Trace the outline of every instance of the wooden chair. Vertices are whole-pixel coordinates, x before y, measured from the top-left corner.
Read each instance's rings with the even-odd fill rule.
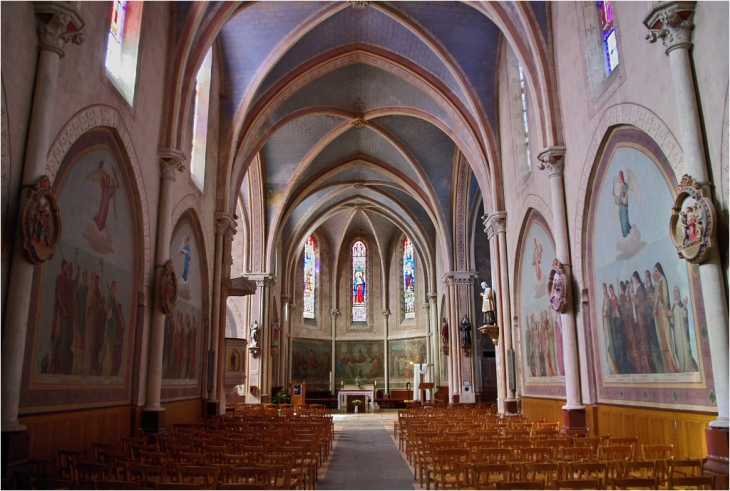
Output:
[[[493,464],[475,463],[473,466],[473,484],[475,489],[497,489],[497,483],[503,481],[512,481],[512,468],[510,464]]]
[[[69,479],[53,479],[31,478],[31,489],[36,490],[74,490],[79,489],[79,484],[77,481]],[[4,486],[3,489],[7,489]]]
[[[115,468],[111,463],[87,461],[76,461],[73,463],[74,479],[80,483],[79,486],[83,488],[90,488],[95,480],[119,480]]]
[[[601,489],[607,489],[607,463],[589,462],[571,462],[564,465],[568,472],[561,472],[561,480],[567,480],[573,479],[582,480],[588,480],[595,479],[599,480],[599,485]]]
[[[271,481],[271,473],[270,469],[261,467],[233,467],[230,475],[231,477],[231,483],[242,484],[257,484],[265,487],[270,485]]]
[[[455,488],[459,488],[459,469],[458,464],[462,464],[469,463],[469,451],[465,448],[446,448],[438,451],[435,463],[434,484],[434,489],[445,489],[448,487]]]
[[[572,436],[576,438],[584,438],[589,436],[590,432],[588,429],[566,429],[565,432],[566,435]]]
[[[169,479],[166,465],[156,465],[132,462],[127,462],[125,468],[125,476],[127,481],[140,483],[141,486],[146,487],[150,487],[157,483],[165,482]]]
[[[140,458],[140,462],[145,464],[154,465],[163,465],[168,463],[172,461],[170,454],[166,451],[162,452],[157,452],[139,451]]]
[[[118,444],[113,443],[92,442],[93,457],[95,461],[101,461],[100,450],[118,450]]]
[[[510,463],[512,456],[512,451],[507,448],[488,448],[477,448],[477,463],[501,464]]]
[[[571,480],[557,480],[555,489],[562,490],[598,490],[603,489],[601,486],[601,481],[597,479],[575,479]]]
[[[200,484],[202,489],[212,490],[216,488],[218,479],[218,468],[214,466],[190,465],[179,465],[177,468],[178,483]]]
[[[638,437],[614,437],[610,439],[610,446],[623,446],[630,445],[632,450],[630,460],[636,460],[637,453],[639,441]]]
[[[529,463],[545,463],[553,461],[553,447],[540,447],[535,447],[527,448],[523,449],[523,454],[524,462]]]
[[[502,481],[496,483],[496,490],[543,490],[544,486],[543,482],[539,481],[532,482],[526,481]]]
[[[658,489],[658,483],[656,478],[616,478],[614,481],[614,489],[619,489],[623,490],[632,489]]]
[[[560,449],[559,457],[562,462],[589,462],[587,461],[595,460],[595,456],[592,451],[589,447],[565,447]]]
[[[579,438],[575,440],[575,447],[586,447],[591,449],[592,455],[592,459],[598,459],[598,449],[601,444],[601,437],[586,437],[584,438]]]
[[[522,481],[540,481],[544,484],[544,488],[550,489],[554,489],[555,485],[559,478],[559,463],[524,463],[522,466]]]
[[[94,490],[136,490],[140,489],[139,483],[135,482],[128,481],[106,480],[94,480]]]
[[[203,488],[201,484],[197,483],[180,483],[164,482],[162,483],[156,483],[154,489],[159,490],[202,490]]]
[[[647,462],[643,462],[621,461],[619,464],[619,478],[657,478],[656,462],[652,461]]]
[[[660,485],[667,485],[667,470],[666,461],[673,459],[673,445],[642,445],[641,447],[642,461],[652,461],[656,463],[656,474],[659,481]]]
[[[692,459],[686,460],[671,460],[667,461],[667,485],[668,489],[676,489],[676,486],[681,486],[680,483],[682,479],[701,477],[703,476],[704,463],[702,460]]]
[[[291,464],[256,464],[255,467],[258,467],[268,469],[270,473],[269,489],[291,490],[293,486],[291,479]]]
[[[609,446],[605,446],[599,447],[599,459],[609,461],[628,461],[632,460],[633,450],[630,445],[611,445]]]
[[[528,439],[516,439],[505,443],[507,443],[512,452],[512,460],[518,462],[525,460],[523,453],[524,454],[525,449],[529,449],[532,445],[532,441]]]
[[[672,490],[673,489],[710,489],[708,490],[716,489],[715,484],[716,476],[708,476],[700,477],[696,476],[692,477],[682,477],[674,478],[668,485],[668,489]]]
[[[79,459],[82,453],[80,450],[75,450],[58,448],[58,455],[59,471],[62,479],[69,480],[73,479],[72,463],[76,460]]]

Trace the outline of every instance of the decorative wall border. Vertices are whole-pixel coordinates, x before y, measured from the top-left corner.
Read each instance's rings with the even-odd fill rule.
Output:
[[[606,109],[596,128],[583,165],[583,172],[581,177],[576,206],[572,249],[574,277],[583,289],[586,284],[583,267],[583,252],[581,248],[584,234],[584,224],[587,212],[588,188],[595,161],[603,141],[611,127],[624,124],[631,125],[643,131],[657,143],[663,152],[666,160],[676,176],[682,176],[685,172],[685,165],[683,152],[677,140],[666,124],[654,113],[642,106],[628,103],[615,105]]]
[[[116,130],[132,169],[140,199],[140,211],[143,223],[144,263],[144,273],[142,289],[147,298],[150,283],[151,261],[151,241],[148,202],[140,164],[130,135],[123,121],[120,113],[114,107],[103,105],[93,105],[81,110],[72,117],[62,129],[53,143],[49,151],[46,164],[46,170],[52,184],[60,167],[64,157],[76,140],[89,130],[98,127],[109,127]]]

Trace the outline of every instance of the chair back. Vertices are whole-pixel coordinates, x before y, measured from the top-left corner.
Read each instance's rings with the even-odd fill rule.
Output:
[[[539,481],[501,481],[496,483],[496,490],[543,490],[544,486],[543,482]]]
[[[601,481],[598,479],[573,479],[571,480],[558,480],[556,483],[556,489],[561,490],[569,490],[573,489],[584,490],[598,490],[603,489],[601,486]]]
[[[180,483],[199,484],[203,489],[211,490],[216,489],[219,470],[216,466],[192,465],[179,465],[177,469],[178,482]]]

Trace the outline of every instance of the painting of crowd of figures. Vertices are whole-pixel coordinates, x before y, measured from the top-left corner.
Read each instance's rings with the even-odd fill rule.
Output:
[[[330,381],[332,345],[330,341],[309,340],[301,339],[294,339],[292,342],[292,370],[291,372],[292,380],[299,381],[305,381],[309,390],[330,390]]]

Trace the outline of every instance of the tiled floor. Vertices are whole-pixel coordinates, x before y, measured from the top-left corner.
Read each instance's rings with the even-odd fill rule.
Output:
[[[393,421],[397,419],[397,413],[377,412],[365,414],[335,414],[336,445],[328,466],[320,470],[320,479],[317,486],[317,490],[348,489],[369,489],[414,490],[414,481],[412,471],[408,466],[392,437],[393,433]]]

